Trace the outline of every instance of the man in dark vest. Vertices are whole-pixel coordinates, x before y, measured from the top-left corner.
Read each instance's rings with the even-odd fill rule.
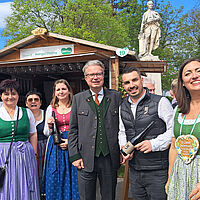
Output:
[[[74,166],[78,168],[78,174],[79,194],[81,200],[96,200],[96,181],[98,176],[100,186],[100,191],[103,200],[115,200],[115,191],[117,180],[117,171],[120,165],[120,151],[118,142],[119,122],[119,106],[121,102],[121,94],[115,90],[107,89],[103,89],[104,79],[104,67],[103,63],[97,60],[87,62],[83,69],[85,79],[90,89],[75,95],[73,101],[72,105],[69,129],[69,145],[68,145],[70,160]]]
[[[127,141],[130,141],[139,134],[154,120],[154,124],[147,132],[143,141],[137,144],[133,155],[129,154],[127,156],[123,156],[122,164],[127,160],[129,160],[130,171],[129,175],[131,192],[134,200],[166,200],[165,186],[168,176],[168,151],[172,136],[172,124],[173,110],[169,101],[164,97],[149,93],[146,89],[143,88],[143,80],[138,69],[135,67],[129,67],[124,69],[122,76],[123,85],[128,95],[120,107],[120,122],[119,141],[121,149],[125,145]]]

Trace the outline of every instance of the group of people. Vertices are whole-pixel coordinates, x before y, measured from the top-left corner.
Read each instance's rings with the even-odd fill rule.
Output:
[[[53,90],[53,98],[46,112],[40,108],[42,104],[42,97],[40,93],[31,91],[26,94],[25,101],[27,108],[18,107],[17,105],[19,97],[19,83],[15,80],[6,79],[0,83],[0,92],[2,103],[0,110],[0,166],[5,168],[5,177],[3,181],[3,185],[0,189],[0,199],[5,200],[21,199],[32,200],[38,200],[43,198],[47,200],[79,200],[78,188],[77,169],[73,167],[69,160],[68,149],[68,132],[73,92],[67,80],[61,79],[55,82]],[[54,145],[51,132],[54,121],[52,117],[52,111],[54,111],[58,128],[60,132],[62,143]],[[11,152],[9,156],[8,163],[5,165],[6,160],[12,138],[14,139],[11,148]]]
[[[200,119],[200,59],[192,58],[185,61],[181,66],[179,72],[178,80],[173,81],[171,93],[174,97],[172,106],[166,98],[151,93],[143,87],[143,80],[137,68],[133,67],[125,68],[122,74],[122,79],[124,88],[129,95],[123,102],[120,107],[120,122],[119,141],[121,149],[129,141],[136,137],[148,127],[151,122],[154,121],[153,127],[149,128],[143,141],[135,145],[135,152],[122,157],[122,163],[129,159],[130,172],[129,173],[131,194],[134,200],[161,200],[165,199],[172,200],[185,200],[190,199],[195,200],[200,199],[199,158],[200,151],[199,146],[200,137],[198,132]]]
[[[194,200],[200,199],[200,169],[199,158],[200,150],[198,150],[200,137],[198,133],[200,124],[200,59],[192,58],[185,61],[180,68],[175,97],[178,105],[174,110],[171,104],[167,98],[151,93],[144,86],[140,71],[135,67],[124,68],[122,75],[122,82],[128,96],[122,100],[121,94],[115,90],[103,88],[105,65],[99,60],[88,61],[83,68],[84,77],[90,89],[74,95],[68,81],[61,79],[56,81],[53,88],[53,98],[46,111],[40,109],[42,102],[41,94],[37,92],[29,92],[26,96],[26,108],[18,107],[17,103],[19,98],[19,84],[14,80],[5,80],[0,83],[0,95],[3,103],[0,108],[0,167],[5,166],[6,172],[3,185],[0,189],[0,199],[18,199],[37,200],[44,196],[48,200],[96,200],[96,183],[99,179],[101,198],[105,200],[114,200],[115,196],[117,180],[117,171],[122,163],[129,161],[130,171],[129,175],[131,196],[135,200],[182,200],[190,198]],[[124,147],[128,141],[131,141],[146,129],[153,120],[154,124],[148,128],[143,139],[134,145],[134,151],[126,155],[120,154],[120,149]],[[60,143],[56,144],[54,135],[56,130],[61,137]],[[5,164],[12,138],[11,154],[9,156],[8,163]]]

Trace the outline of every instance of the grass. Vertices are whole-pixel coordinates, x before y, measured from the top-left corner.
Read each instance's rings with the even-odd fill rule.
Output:
[[[125,165],[121,165],[121,166],[118,171],[118,178],[123,178],[124,177]]]

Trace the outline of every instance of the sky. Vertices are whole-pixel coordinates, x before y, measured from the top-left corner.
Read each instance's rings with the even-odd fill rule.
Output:
[[[5,22],[4,19],[11,14],[10,3],[11,5],[12,0],[0,0],[0,34],[2,30],[5,26]],[[170,1],[171,4],[176,8],[180,8],[180,6],[184,6],[184,12],[186,12],[194,7],[197,2],[199,2],[199,0],[162,0],[165,2],[163,3]],[[1,37],[0,35],[0,49],[1,49],[5,46],[7,38]]]

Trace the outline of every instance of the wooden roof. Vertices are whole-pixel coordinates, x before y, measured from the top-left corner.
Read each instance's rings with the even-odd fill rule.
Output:
[[[49,32],[44,35],[31,35],[27,37],[4,48],[0,50],[0,58],[12,53],[30,45],[42,39],[47,40],[48,37],[51,38],[59,39],[60,40],[83,45],[100,49],[113,52],[116,52],[117,48],[117,47],[110,46],[102,44],[89,41],[81,39],[70,37]],[[128,55],[133,57],[136,61],[138,59],[135,51],[130,51],[129,50]]]
[[[110,46],[81,39],[76,38],[48,32],[44,34],[31,35],[2,49],[0,51],[0,68],[6,68],[22,66],[26,66],[54,64],[60,64],[82,62],[86,62],[89,60],[99,59],[100,60],[109,60],[118,57],[116,54],[117,47]],[[74,44],[74,54],[50,57],[38,58],[20,60],[20,49],[26,49],[39,47],[52,46],[62,45],[65,44]],[[141,72],[146,72],[161,73],[166,71],[167,65],[167,61],[139,61],[135,51],[129,51],[127,55],[123,57],[119,57],[119,67],[122,68],[126,66],[133,66],[138,67]]]

